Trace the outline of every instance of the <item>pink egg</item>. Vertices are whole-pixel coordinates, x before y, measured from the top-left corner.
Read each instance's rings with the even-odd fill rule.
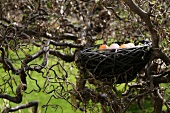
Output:
[[[112,49],[118,49],[119,47],[119,45],[115,43],[111,44],[109,48]]]

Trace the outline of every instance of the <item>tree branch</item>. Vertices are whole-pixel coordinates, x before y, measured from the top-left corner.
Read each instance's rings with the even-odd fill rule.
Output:
[[[150,19],[150,15],[146,12],[143,10],[138,6],[137,5],[134,1],[133,3],[133,0],[124,0],[124,1],[130,8],[133,12],[140,16],[143,21],[145,22],[147,27],[151,34],[152,41],[153,43],[152,44],[153,48],[159,48],[159,37],[157,32],[152,23]]]
[[[134,1],[133,3],[133,0],[124,0],[125,4],[127,4],[133,12],[140,16],[143,21],[145,22],[147,27],[151,34],[152,43],[153,53],[154,59],[157,58],[161,58],[168,66],[170,63],[170,58],[167,57],[163,52],[159,50],[159,36],[157,30],[156,30],[154,25],[153,25],[151,20],[150,17],[149,13],[147,13],[144,11],[138,6],[137,5]]]
[[[22,96],[23,84],[20,84],[16,89],[16,97],[9,96],[8,94],[0,94],[0,98],[3,98],[15,103],[21,103],[22,101]]]
[[[2,113],[6,113],[18,111],[18,110],[27,108],[32,107],[34,107],[33,112],[33,113],[37,113],[38,109],[37,111],[38,107],[38,102],[36,101],[32,101],[34,102],[30,102],[26,104],[17,106],[13,108],[6,107],[8,108],[4,109]]]
[[[49,54],[56,56],[67,62],[73,62],[74,60],[74,55],[66,55],[56,50],[49,50]]]
[[[73,44],[68,42],[66,43],[57,42],[53,40],[50,40],[50,44],[57,46],[67,46],[73,48],[83,48],[84,46],[80,44]]]
[[[1,47],[0,46],[0,50],[2,53],[1,52],[0,62],[4,63],[3,64],[3,68],[6,70],[4,71],[8,70],[6,71],[12,70],[13,73],[16,73],[16,70],[11,62],[5,55],[5,50]]]
[[[167,71],[163,73],[158,75],[153,75],[153,84],[160,83],[169,83],[170,81],[170,71]],[[148,82],[150,82],[149,80]]]

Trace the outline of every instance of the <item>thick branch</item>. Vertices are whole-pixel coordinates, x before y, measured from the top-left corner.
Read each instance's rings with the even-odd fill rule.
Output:
[[[33,113],[37,113],[38,106],[38,102],[36,101],[32,101],[34,102],[30,102],[26,104],[17,106],[13,108],[6,107],[8,108],[4,109],[2,113],[6,113],[18,111],[18,110],[27,108],[32,107],[34,107],[33,112]]]
[[[41,65],[37,66],[34,67],[35,70],[39,71],[43,68],[48,64],[48,60],[49,48],[50,40],[47,40],[47,41],[44,47],[43,48],[44,55],[44,59]]]
[[[153,100],[154,98],[154,112],[152,113],[161,113],[162,112],[163,100],[160,98],[158,93],[157,90],[154,90],[153,95],[154,95]],[[156,87],[160,86],[158,85],[154,86]]]
[[[74,55],[66,55],[56,50],[51,50],[50,49],[49,54],[51,54],[58,57],[67,62],[73,62],[74,60]]]
[[[158,52],[157,50],[159,47],[159,36],[157,30],[155,29],[153,24],[152,23],[151,18],[150,20],[150,15],[144,11],[139,7],[137,5],[134,1],[133,3],[133,0],[124,0],[124,1],[130,8],[133,12],[140,16],[143,21],[145,22],[147,27],[151,34],[152,42],[152,47],[154,48],[153,50],[153,54],[154,58],[161,58],[168,66],[170,63],[170,58],[169,58],[161,51],[159,50]]]
[[[73,48],[83,48],[84,46],[80,44],[75,44],[67,42],[68,43],[55,42],[57,41],[50,40],[50,44],[57,46],[67,46]]]
[[[11,70],[12,70],[13,73],[16,73],[16,70],[11,62],[5,55],[5,51],[1,46],[0,50],[2,53],[1,52],[0,62],[4,63],[3,64],[3,68],[8,71]]]
[[[161,74],[154,76],[153,77],[153,84],[158,83],[169,83],[170,81],[170,71],[166,71],[168,72],[165,72]]]
[[[142,20],[146,23],[146,25],[149,30],[151,34],[152,41],[153,43],[152,44],[153,48],[159,48],[159,43],[158,45],[159,41],[159,37],[158,34],[153,25],[150,19],[150,15],[144,11],[138,6],[137,5],[134,1],[133,3],[133,0],[124,0],[124,1],[130,8],[133,12],[140,16]]]
[[[73,34],[67,33],[62,34],[59,38],[59,40],[67,39],[70,40],[74,40],[74,41],[78,39],[78,37]]]
[[[26,67],[24,66],[33,60],[37,58],[41,55],[43,54],[43,50],[41,48],[41,50],[32,55],[26,57],[22,64],[22,67]]]
[[[22,90],[22,87],[23,89],[22,84],[18,86],[16,90],[16,97],[13,97],[7,94],[0,94],[0,98],[3,98],[15,103],[21,103],[22,101],[22,92],[21,94]]]

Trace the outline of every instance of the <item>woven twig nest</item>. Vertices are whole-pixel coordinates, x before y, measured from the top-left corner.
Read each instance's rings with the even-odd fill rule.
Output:
[[[108,82],[116,83],[117,84],[122,83],[126,83],[131,81],[135,78],[136,78],[138,72],[143,69],[150,59],[151,57],[151,49],[149,45],[145,45],[143,46],[135,47],[131,48],[117,49],[111,49],[103,50],[103,51],[93,48],[95,47],[85,49],[80,52],[78,56],[78,60],[77,60],[82,70],[86,73],[87,73],[96,79],[101,81]]]

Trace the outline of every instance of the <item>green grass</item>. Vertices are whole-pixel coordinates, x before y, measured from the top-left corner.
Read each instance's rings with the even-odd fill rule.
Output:
[[[36,100],[39,102],[39,107],[38,109],[39,113],[41,113],[45,112],[45,110],[48,113],[66,113],[74,113],[74,111],[69,103],[67,102],[63,99],[58,99],[52,98],[49,104],[50,105],[54,105],[48,107],[47,111],[46,110],[46,108],[42,107],[43,105],[47,104],[48,100],[50,99],[51,95],[54,95],[54,93],[50,94],[46,94],[43,90],[39,91],[39,89],[36,84],[36,81],[30,79],[28,75],[27,78],[28,90],[27,88],[26,92],[30,92],[33,89],[38,91],[40,92],[33,92],[29,94],[25,94],[27,93],[23,92],[23,99],[22,103],[18,104],[10,103],[12,102],[6,101],[6,103],[7,103],[12,107],[30,102]],[[44,79],[41,74],[34,72],[29,74],[31,75],[31,77],[38,80],[38,85],[41,87],[43,87],[45,81],[45,77]],[[31,108],[27,109],[21,110],[17,112],[15,113],[29,113],[31,112]],[[17,83],[19,83],[19,77],[15,75],[13,75]],[[11,95],[12,96],[14,96],[11,91],[9,87],[7,91],[7,93]],[[75,81],[74,75],[68,78],[71,81]],[[12,83],[14,87],[13,89],[15,90],[17,85],[14,84],[14,81],[12,81]],[[4,99],[2,100],[1,98],[0,103],[3,103]],[[0,72],[3,72],[3,70],[1,67]],[[75,112],[80,113],[82,113],[78,110]],[[51,90],[49,86],[49,91]],[[56,86],[58,85],[56,84],[55,84]],[[7,76],[6,78],[8,78]],[[0,105],[2,106],[2,104]],[[1,108],[2,111],[2,107]]]
[[[74,113],[74,111],[72,109],[71,105],[69,103],[62,99],[58,99],[52,98],[49,104],[53,105],[57,105],[56,106],[52,106],[48,108],[47,113],[51,113],[49,112],[53,113],[54,112],[59,113],[63,111],[65,113],[67,113],[69,111],[70,113]],[[50,94],[46,94],[46,93],[42,91],[39,93],[34,92],[28,95],[25,95],[27,101],[30,100],[30,101],[33,100],[38,100],[40,103],[39,111],[41,112],[45,112],[46,109],[41,107],[41,106],[46,104],[52,95],[54,95],[54,93]],[[39,86],[42,87],[43,87],[45,79],[42,77],[40,76],[42,75],[38,75],[38,72],[37,74],[33,74],[35,79],[39,80],[38,81]],[[27,91],[29,92],[34,87],[37,91],[38,89],[39,88],[35,85],[35,81],[30,80],[29,82],[28,80],[29,87]],[[69,78],[74,81],[74,76],[73,76],[71,77]],[[52,85],[58,86],[58,84],[54,84]],[[49,87],[49,91],[51,90],[49,86],[48,89]],[[80,113],[79,111],[76,113]]]
[[[51,96],[54,95],[57,97],[59,97],[60,96],[54,93],[55,92],[48,94],[43,90],[43,86],[44,88],[46,78],[44,78],[42,77],[42,73],[33,72],[29,72],[29,75],[32,77],[27,76],[27,89],[25,92],[21,92],[23,93],[23,101],[19,104],[15,104],[4,99],[0,99],[1,106],[0,109],[1,113],[5,106],[9,106],[14,107],[18,105],[25,104],[32,101],[36,100],[39,102],[39,106],[38,109],[39,113],[44,113],[45,111],[48,113],[73,113],[75,112],[70,104],[63,99],[56,98],[52,98],[48,104],[49,106],[47,110],[45,106],[44,108],[43,105],[46,105]],[[11,77],[10,76],[14,79],[11,79],[11,83],[13,86],[14,93],[15,91],[18,84],[19,86],[20,81],[19,76],[15,75],[14,75],[11,73],[6,73],[3,68],[0,68],[1,76],[0,83],[2,86],[0,88],[5,90],[5,94],[6,93],[12,96],[16,96],[12,93],[12,91],[8,84],[4,86],[2,85],[3,83],[4,82],[2,78],[8,79]],[[69,75],[68,78],[69,82],[71,82],[75,83],[75,77],[78,73],[76,69],[74,67],[74,69],[70,71],[70,66],[75,67],[75,65],[76,64],[72,63],[71,64],[60,61],[61,65],[60,65],[58,65],[53,68],[58,76],[61,77],[66,75],[66,73],[67,72],[63,71],[62,66],[64,63],[64,67],[68,73],[67,74]],[[50,56],[49,62],[47,68],[46,66],[43,70],[45,76],[47,74],[48,66],[58,63],[59,59],[54,57],[55,56]],[[50,83],[48,87],[47,86],[46,91],[51,91],[52,89],[52,84],[55,88],[56,87],[60,85],[56,83]],[[37,58],[37,59],[29,63],[30,64],[41,64],[43,59],[41,58]],[[15,112],[18,113],[30,113],[32,108],[28,108],[30,109],[25,109]],[[21,62],[20,61],[12,60],[15,64],[14,66],[18,68],[21,66]],[[17,58],[17,54],[14,53],[16,52],[10,52],[10,57],[11,59],[15,59]],[[26,53],[34,54],[34,50],[35,51],[39,50],[36,48],[32,48],[32,51],[25,49]],[[25,55],[20,51],[18,51],[19,58],[20,57],[25,57]],[[50,77],[54,77],[54,74],[51,70],[48,75]],[[36,84],[36,81],[31,79],[32,78],[37,80],[37,82],[38,86],[42,88],[40,91]],[[57,81],[57,79],[53,79],[50,81],[59,82],[65,82],[63,81]],[[31,92],[33,93],[28,94],[26,94],[34,89],[35,91]],[[81,111],[80,110],[76,110],[76,113],[81,113]],[[72,88],[71,86],[68,86],[68,90]],[[65,86],[63,87],[66,87],[65,83],[61,83]],[[57,88],[56,90],[61,90],[61,88]],[[1,67],[3,66],[1,65],[0,65]]]

